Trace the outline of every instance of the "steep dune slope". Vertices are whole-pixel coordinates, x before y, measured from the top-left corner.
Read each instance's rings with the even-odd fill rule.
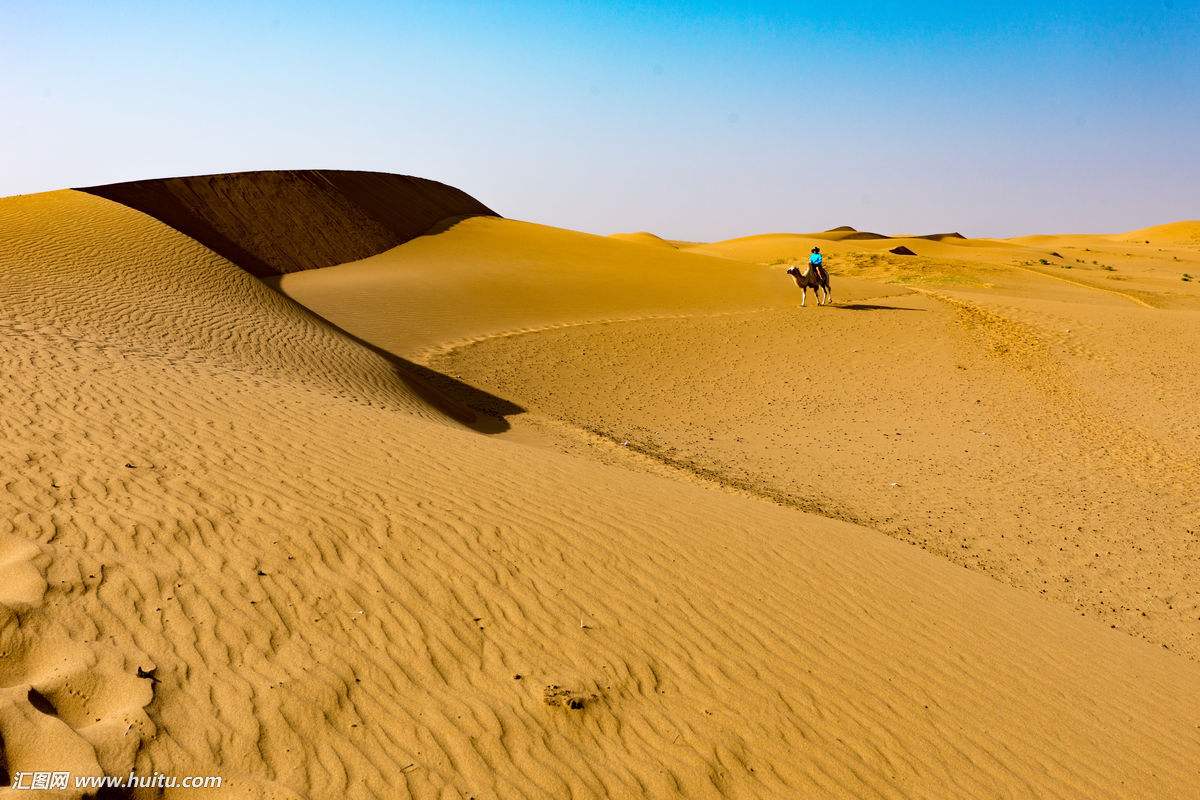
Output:
[[[155,179],[91,187],[81,190],[137,209],[184,233],[257,276],[273,275],[326,266],[368,257],[415,237],[446,218],[495,213],[462,191],[434,181],[395,174],[334,170],[300,170],[296,171],[265,171]]]
[[[392,363],[347,339],[178,233],[128,208],[77,192],[0,200],[4,364],[1,515],[8,566],[20,565],[6,595],[5,707],[0,722],[7,769],[45,768],[47,751],[71,755],[71,768],[224,775],[223,797],[326,798],[413,797],[1189,797],[1198,787],[1200,667],[868,530],[696,484],[656,477],[477,434],[446,419],[396,377]],[[415,324],[464,314],[459,297],[443,295],[440,312],[425,309],[433,295],[416,292],[392,313]],[[475,325],[502,329],[520,316],[489,300],[473,308],[500,316]],[[630,282],[623,303],[641,314],[647,302]],[[614,289],[598,312],[621,309]]]
[[[0,595],[4,678],[0,712],[0,761],[6,775],[40,769],[71,770],[74,775],[125,774],[137,764],[137,754],[162,720],[150,705],[156,666],[160,658],[139,645],[138,623],[156,612],[139,602],[112,617],[96,608],[114,584],[125,586],[110,598],[121,603],[142,597],[142,589],[126,583],[127,568],[143,556],[152,564],[176,536],[187,537],[187,519],[159,507],[165,485],[185,494],[196,491],[191,470],[163,462],[167,452],[207,438],[219,440],[227,431],[218,417],[189,403],[199,390],[235,410],[246,396],[265,391],[311,393],[362,403],[374,402],[427,419],[444,419],[398,378],[391,363],[346,341],[224,259],[147,216],[99,198],[68,191],[0,200],[0,316],[5,364],[3,438],[0,459],[7,478],[1,499],[0,552],[6,588]],[[154,519],[166,514],[165,539],[156,539]],[[264,417],[288,414],[287,404],[259,410]]]

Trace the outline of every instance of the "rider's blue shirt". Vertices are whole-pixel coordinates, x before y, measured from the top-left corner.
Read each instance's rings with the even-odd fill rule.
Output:
[[[823,266],[823,259],[821,253],[814,253],[810,255],[810,264],[816,266]]]

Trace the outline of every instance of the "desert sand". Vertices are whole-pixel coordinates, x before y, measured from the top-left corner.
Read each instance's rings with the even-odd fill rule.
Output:
[[[1199,222],[1129,232],[976,240],[950,234],[894,236],[842,230],[688,244],[648,235],[596,236],[503,218],[465,193],[430,181],[363,173],[299,172],[212,176],[0,198],[0,316],[5,352],[0,633],[2,778],[23,770],[224,776],[221,791],[179,790],[166,797],[1200,798],[1200,509],[1198,505],[1200,290]],[[804,308],[783,267],[821,242],[833,278],[834,306]]]

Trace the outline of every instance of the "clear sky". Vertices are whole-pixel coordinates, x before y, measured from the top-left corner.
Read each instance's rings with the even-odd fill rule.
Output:
[[[443,180],[475,195],[503,215],[601,233],[646,229],[676,238],[708,240],[758,232],[815,230],[846,224],[887,233],[957,230],[969,235],[1122,230],[1200,215],[1200,0],[1162,2],[948,3],[492,3],[72,2],[0,0],[0,195],[148,177],[253,169],[320,167],[395,171]]]

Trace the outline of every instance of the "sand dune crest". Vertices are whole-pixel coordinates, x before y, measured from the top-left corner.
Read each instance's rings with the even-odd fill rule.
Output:
[[[469,215],[491,215],[495,213],[462,191],[434,181],[395,174],[333,170],[294,170],[249,172],[146,180],[91,187],[80,190],[125,204],[162,221],[256,275],[274,275],[333,265],[373,255],[422,234],[442,220]]]

